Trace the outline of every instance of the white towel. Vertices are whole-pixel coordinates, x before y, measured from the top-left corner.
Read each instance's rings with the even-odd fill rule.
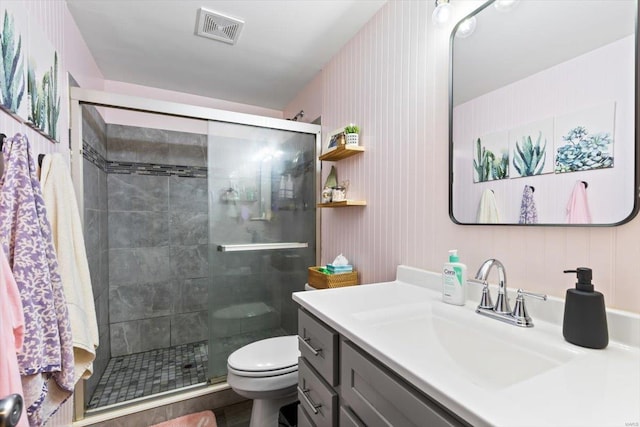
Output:
[[[477,223],[500,223],[500,216],[496,204],[495,196],[493,191],[487,188],[482,194],[480,203],[478,208],[477,217]]]
[[[47,213],[51,224],[53,239],[58,258],[59,270],[67,303],[71,326],[75,364],[75,382],[91,377],[99,338],[91,281],[78,206],[69,170],[62,155],[58,153],[45,156],[42,163],[40,179]]]

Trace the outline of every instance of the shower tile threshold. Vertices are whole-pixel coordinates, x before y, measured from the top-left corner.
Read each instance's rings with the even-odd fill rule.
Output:
[[[152,350],[140,353],[115,357],[110,360],[87,406],[87,410],[104,409],[119,404],[128,404],[135,400],[167,393],[187,387],[206,385],[206,371],[208,360],[208,348],[207,341],[195,343],[185,344],[169,348]]]

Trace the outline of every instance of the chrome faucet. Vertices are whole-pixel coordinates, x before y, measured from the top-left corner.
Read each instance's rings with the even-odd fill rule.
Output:
[[[543,300],[547,299],[546,295],[531,293],[518,288],[515,307],[512,312],[510,307],[507,293],[506,278],[506,271],[503,264],[496,259],[488,259],[480,267],[474,279],[469,279],[468,282],[478,283],[483,285],[481,300],[476,310],[477,313],[502,321],[524,327],[532,327],[533,323],[527,312],[524,302],[524,295]],[[499,279],[498,286],[498,295],[495,305],[492,300],[487,279],[491,269],[495,265],[498,270]]]

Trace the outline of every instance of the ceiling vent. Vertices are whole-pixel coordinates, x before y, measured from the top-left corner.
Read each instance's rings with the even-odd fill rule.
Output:
[[[235,44],[244,25],[244,21],[213,11],[201,7],[198,12],[196,34],[203,37],[209,38],[231,44]]]

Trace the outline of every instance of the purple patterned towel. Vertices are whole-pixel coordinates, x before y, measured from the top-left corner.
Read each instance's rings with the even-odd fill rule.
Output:
[[[535,188],[525,184],[524,188],[521,203],[519,222],[521,224],[538,224],[538,216],[535,201],[533,195],[534,189]]]
[[[24,311],[25,325],[25,335],[22,350],[18,355],[18,362],[21,372],[26,404],[30,425],[42,426],[47,420],[73,392],[74,378],[74,365],[71,332],[68,313],[51,234],[51,229],[47,216],[33,156],[26,136],[17,133],[13,138],[6,138],[3,146],[4,164],[4,173],[0,179],[0,241],[7,256],[19,289]]]

